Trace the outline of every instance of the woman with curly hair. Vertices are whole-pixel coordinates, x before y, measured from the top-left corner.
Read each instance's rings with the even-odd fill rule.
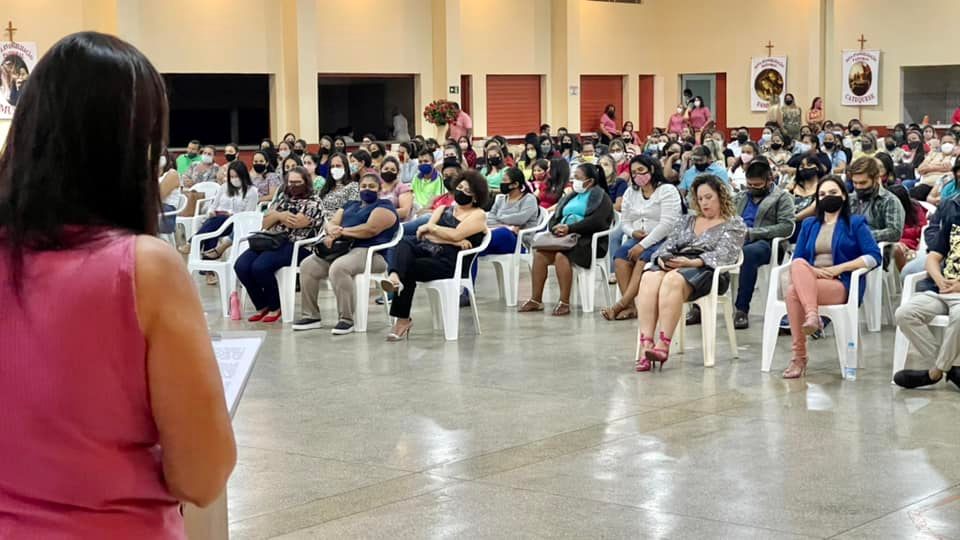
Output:
[[[649,268],[644,272],[636,300],[639,322],[637,371],[650,371],[654,363],[660,362],[661,366],[667,361],[672,335],[680,318],[683,304],[709,294],[715,268],[736,263],[746,234],[746,227],[741,217],[737,215],[730,189],[715,175],[705,174],[697,177],[692,186],[691,213],[681,218],[675,230],[653,255]],[[721,292],[729,286],[729,276],[723,275],[720,280]],[[654,332],[659,324],[658,344],[653,340]]]

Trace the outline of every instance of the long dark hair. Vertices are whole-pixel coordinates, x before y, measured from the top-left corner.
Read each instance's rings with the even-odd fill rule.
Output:
[[[903,185],[894,185],[887,188],[885,188],[896,196],[905,210],[905,224],[911,226],[916,226],[919,221],[918,211],[907,190]]]
[[[0,228],[9,251],[14,288],[21,291],[24,251],[66,249],[92,240],[87,231],[67,232],[69,226],[104,227],[151,235],[156,234],[161,203],[157,175],[159,159],[167,136],[168,107],[164,81],[148,59],[136,47],[115,37],[93,32],[81,32],[62,38],[41,59],[23,88],[0,160]],[[111,159],[104,159],[103,148],[110,148]]]
[[[569,163],[566,159],[562,158],[554,158],[549,160],[548,181],[548,192],[558,198],[562,196],[565,188],[570,178],[571,173]]]
[[[837,185],[844,197],[845,201],[839,212],[839,217],[845,220],[849,223],[850,214],[849,195],[844,183],[838,175],[828,175],[820,179],[817,185],[816,208],[816,215],[817,219],[820,223],[824,223],[824,217],[825,213],[820,204],[819,192],[824,183],[831,182]]]
[[[226,187],[228,196],[232,197],[237,195],[238,189],[242,191],[242,196],[245,197],[248,191],[252,186],[252,181],[247,167],[245,163],[239,160],[235,160],[227,166]],[[234,187],[230,181],[230,171],[235,171],[241,180],[241,188]]]
[[[347,157],[344,153],[334,152],[330,157],[328,164],[329,165],[325,182],[319,193],[319,197],[323,198],[332,191],[339,184],[347,184],[355,180],[349,171],[349,162]],[[331,174],[333,169],[332,162],[333,158],[339,158],[344,168],[344,177],[339,180],[334,179]]]
[[[522,193],[526,194],[531,192],[528,182],[526,182],[523,172],[518,167],[508,167],[504,173],[506,177],[508,177],[511,182],[518,184]]]
[[[595,185],[602,188],[605,192],[608,190],[608,186],[603,169],[593,164],[586,163],[578,166],[578,168],[582,170],[586,178],[594,181]]]

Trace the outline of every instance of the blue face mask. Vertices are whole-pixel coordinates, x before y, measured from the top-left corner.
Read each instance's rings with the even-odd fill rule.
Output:
[[[359,195],[362,202],[366,204],[371,204],[378,200],[379,194],[375,191],[367,189],[360,191]]]
[[[421,164],[417,167],[421,177],[425,177],[430,175],[434,167],[430,164]]]

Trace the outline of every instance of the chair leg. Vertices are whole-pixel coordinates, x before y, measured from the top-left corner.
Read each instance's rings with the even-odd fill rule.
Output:
[[[733,308],[731,303],[724,301],[723,305],[725,324],[727,331],[729,344],[731,349],[732,358],[739,358],[739,354],[735,328],[733,322]]]
[[[442,295],[441,291],[435,289],[427,288],[426,292],[431,305],[433,328],[435,331],[444,329],[443,322],[443,318],[442,310],[443,306],[442,301]]]
[[[904,334],[898,328],[896,331],[893,363],[892,370],[892,375],[895,375],[899,371],[904,369],[909,349],[909,342]]]
[[[501,291],[507,307],[516,307],[518,302],[519,272],[519,263],[515,260],[510,260],[512,261],[500,269],[503,276]]]
[[[708,298],[705,301],[699,304],[701,309],[701,318],[702,340],[704,367],[713,367],[715,363],[716,347],[716,339],[717,319],[716,321],[717,302],[716,298]]]
[[[482,332],[481,331],[480,323],[479,314],[476,297],[474,289],[471,285],[467,285],[467,289],[471,304],[476,332],[479,336]],[[469,280],[466,281],[469,283]]]
[[[779,332],[779,327],[780,319],[783,315],[782,310],[774,310],[765,312],[763,330],[761,372],[770,372],[773,357]]]
[[[609,306],[614,304],[614,300],[612,299],[611,288],[609,281],[610,275],[607,264],[602,266],[600,266],[601,282],[601,286],[604,293],[605,305]],[[615,285],[614,288],[619,289]]]
[[[354,316],[354,330],[357,332],[367,332],[369,309],[369,289],[371,281],[371,275],[364,273],[354,276],[355,311]]]
[[[447,341],[454,341],[458,340],[459,326],[459,284],[455,286],[444,287],[439,296],[440,300],[440,311],[442,315],[442,321],[444,334]]]
[[[685,322],[687,313],[690,305],[685,303],[681,310],[681,315],[678,322],[677,327],[674,332],[675,340],[674,338],[671,344],[671,354],[684,354],[685,348],[686,326]]]
[[[231,271],[229,268],[224,271],[218,270],[214,270],[214,272],[217,276],[218,280],[218,286],[221,299],[221,304],[223,316],[225,319],[229,318],[229,298],[232,288],[227,276]]]

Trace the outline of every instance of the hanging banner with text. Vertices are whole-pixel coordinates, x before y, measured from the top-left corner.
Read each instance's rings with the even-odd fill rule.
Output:
[[[28,42],[0,42],[0,119],[8,119],[12,118],[24,84],[37,63],[37,48],[36,43]]]
[[[767,111],[772,101],[778,96],[780,104],[786,90],[787,56],[781,56],[776,57],[752,57],[751,62],[751,111]]]
[[[879,64],[880,56],[880,50],[842,50],[841,105],[852,106],[879,105],[878,91],[880,80]]]

